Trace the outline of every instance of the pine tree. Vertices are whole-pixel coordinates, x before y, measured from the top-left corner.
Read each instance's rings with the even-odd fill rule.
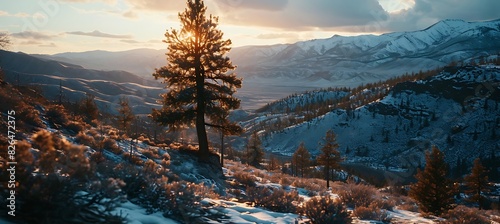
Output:
[[[473,195],[469,199],[473,202],[477,203],[479,205],[479,209],[482,209],[482,204],[481,202],[482,198],[481,193],[485,192],[489,192],[489,183],[486,169],[482,164],[480,158],[475,159],[471,174],[465,177],[465,184],[467,188],[466,193]]]
[[[306,148],[304,144],[304,142],[301,142],[299,146],[295,152],[292,157],[292,162],[294,165],[296,169],[296,174],[298,177],[299,171],[302,178],[303,177],[307,170],[311,162],[310,158],[311,156],[309,152]]]
[[[247,145],[247,151],[248,149],[247,156],[248,160],[247,163],[251,165],[256,167],[260,167],[260,163],[261,163],[264,157],[264,151],[262,147],[262,143],[260,138],[257,132],[253,132],[249,141]]]
[[[321,153],[317,159],[319,164],[324,166],[325,176],[326,181],[327,185],[327,188],[329,188],[329,183],[331,175],[331,171],[340,169],[340,162],[342,162],[341,156],[338,150],[339,145],[336,141],[336,136],[332,129],[327,132],[322,144]]]
[[[454,186],[452,181],[447,178],[448,172],[448,165],[444,159],[444,154],[435,146],[432,147],[432,152],[426,154],[426,165],[423,171],[419,170],[415,176],[418,182],[412,185],[408,195],[417,201],[421,210],[426,213],[429,213],[435,215],[439,215],[453,207],[454,201],[454,196],[456,193],[456,187]]]
[[[241,85],[242,81],[233,73],[227,73],[235,68],[226,54],[230,50],[231,40],[223,40],[223,33],[217,29],[218,17],[206,16],[206,8],[202,0],[188,0],[186,10],[178,15],[182,26],[180,30],[170,29],[165,35],[168,46],[167,59],[169,63],[155,72],[153,77],[164,79],[168,92],[162,95],[163,108],[159,110],[154,109],[151,116],[161,124],[167,126],[172,130],[195,125],[199,144],[199,155],[201,160],[207,161],[209,156],[208,140],[205,126],[221,126],[205,122],[206,118],[213,122],[217,121],[227,126],[237,126],[225,118],[230,110],[239,108],[240,100],[232,96]]]
[[[85,117],[85,121],[88,123],[93,120],[98,118],[99,114],[99,111],[97,106],[95,102],[95,96],[89,93],[86,93],[86,97],[81,101],[80,106],[80,111]]]
[[[126,135],[130,133],[130,130],[131,124],[135,117],[129,105],[129,102],[127,98],[121,98],[119,102],[120,108],[118,109],[119,115],[117,116],[120,128],[125,131]]]

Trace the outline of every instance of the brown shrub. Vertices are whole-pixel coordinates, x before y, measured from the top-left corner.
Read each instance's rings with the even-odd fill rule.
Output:
[[[62,125],[68,122],[68,116],[65,108],[61,105],[51,105],[47,107],[46,115],[49,120],[50,121],[56,124]]]
[[[360,218],[358,219],[367,220],[371,220],[380,221],[385,223],[389,223],[391,219],[386,209],[380,209],[377,205],[371,204],[370,206],[366,207],[362,206],[356,207],[353,212],[353,216]]]
[[[297,178],[292,184],[292,186],[294,186],[298,188],[302,188],[312,192],[318,192],[322,191],[325,187],[323,187],[327,185],[320,185],[315,181],[314,180],[316,179],[309,179]]]
[[[118,145],[116,141],[114,139],[110,138],[105,138],[102,143],[104,149],[108,150],[109,151],[113,152],[113,153],[118,155],[123,153],[121,149]]]
[[[68,130],[74,133],[78,133],[83,131],[85,128],[84,124],[83,124],[79,121],[69,121],[63,125]]]
[[[256,177],[246,172],[239,171],[239,172],[234,173],[233,177],[240,183],[248,187],[255,187],[256,185],[256,181],[257,181]]]
[[[361,184],[347,183],[338,193],[340,199],[344,203],[349,207],[354,208],[362,206],[367,207],[378,197],[379,197],[378,192],[375,187],[367,185]]]
[[[308,201],[300,209],[300,213],[308,217],[312,224],[337,223],[341,224],[344,223],[351,223],[352,220],[349,212],[345,206],[341,201],[334,199],[326,192],[322,192],[319,196],[313,197]]]
[[[247,187],[246,192],[249,201],[253,202],[256,206],[260,206],[275,212],[291,213],[295,213],[297,210],[297,205],[304,200],[299,195],[297,191],[292,191],[288,192],[282,189],[270,189],[266,187]]]
[[[479,224],[487,224],[491,222],[488,219],[484,214],[484,213],[476,208],[471,208],[461,205],[460,205],[449,211],[443,216],[447,219],[445,223],[454,224],[470,223]]]
[[[154,148],[149,148],[147,149],[142,151],[142,154],[148,158],[151,159],[159,159],[160,157],[158,153],[158,149]]]
[[[83,132],[79,132],[76,136],[75,138],[75,142],[80,144],[93,147],[97,145],[96,144],[94,137],[87,135]]]

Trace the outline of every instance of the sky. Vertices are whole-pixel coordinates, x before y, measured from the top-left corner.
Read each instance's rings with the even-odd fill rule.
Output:
[[[233,47],[249,45],[265,45],[294,42],[313,39],[327,38],[335,35],[352,36],[366,34],[373,34],[377,35],[390,32],[409,31],[423,29],[443,19],[462,19],[466,21],[479,21],[500,19],[500,0],[494,0],[204,0],[210,14],[219,17],[219,27],[224,33],[224,38],[232,39]],[[166,44],[162,42],[165,32],[170,28],[179,29],[178,13],[186,7],[185,0],[3,0],[0,6],[0,32],[8,33],[12,43],[7,50],[36,54],[52,54],[64,52],[76,52],[97,50],[118,51],[141,48],[166,49]]]

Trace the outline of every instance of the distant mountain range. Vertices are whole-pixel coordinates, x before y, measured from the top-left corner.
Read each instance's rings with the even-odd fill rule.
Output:
[[[101,109],[107,112],[116,113],[118,107],[118,103],[121,97],[127,97],[135,114],[147,114],[151,113],[151,108],[160,107],[156,102],[160,94],[165,91],[162,84],[153,80],[148,80],[128,72],[122,71],[103,71],[90,69],[86,69],[81,66],[53,60],[44,59],[21,53],[17,53],[0,50],[0,66],[3,70],[5,74],[5,79],[9,82],[16,85],[35,85],[40,87],[46,97],[51,100],[55,100],[59,99],[60,91],[62,86],[62,92],[63,100],[67,101],[76,102],[84,97],[88,93],[96,96],[96,102]]]
[[[243,99],[243,109],[255,109],[271,101],[302,91],[335,86],[347,86],[354,87],[364,83],[375,82],[406,73],[416,72],[446,65],[454,61],[460,62],[500,52],[500,20],[481,22],[468,22],[461,20],[443,20],[423,30],[410,32],[399,32],[380,35],[364,35],[349,37],[335,35],[330,38],[298,42],[293,44],[283,44],[268,46],[252,46],[236,47],[228,55],[238,67],[237,72],[245,80],[238,96]],[[34,55],[42,58],[80,65],[88,69],[109,70],[124,70],[150,80],[154,69],[166,65],[166,50],[137,49],[127,51],[117,52],[95,51],[76,53],[64,53],[53,55]]]

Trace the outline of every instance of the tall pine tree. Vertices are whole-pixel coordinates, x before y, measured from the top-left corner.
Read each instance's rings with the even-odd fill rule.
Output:
[[[325,177],[327,185],[327,188],[329,188],[329,183],[331,175],[332,170],[340,169],[340,162],[343,162],[339,151],[337,150],[339,146],[336,140],[336,136],[332,129],[327,132],[322,144],[321,153],[317,159],[319,164],[324,166]]]
[[[466,193],[471,194],[470,201],[478,204],[480,210],[482,207],[482,198],[481,193],[485,192],[489,192],[489,183],[486,169],[482,164],[478,157],[474,162],[472,169],[471,174],[466,176],[464,180],[465,180],[465,184],[467,188]]]
[[[201,160],[208,161],[209,153],[209,145],[205,126],[223,127],[236,127],[237,125],[226,118],[230,110],[239,108],[240,100],[232,96],[241,85],[242,81],[233,73],[228,73],[236,68],[226,55],[230,50],[231,40],[223,40],[223,33],[217,28],[218,22],[218,17],[206,16],[206,8],[202,0],[188,0],[186,10],[178,15],[182,26],[180,30],[172,29],[166,32],[164,41],[168,44],[167,60],[169,64],[155,71],[153,77],[164,79],[168,92],[162,95],[163,108],[159,110],[154,109],[151,116],[160,124],[168,126],[170,130],[174,130],[195,125],[199,144],[199,155]],[[208,123],[205,118],[212,122]]]
[[[426,165],[423,171],[419,170],[416,175],[417,183],[412,185],[408,195],[417,201],[421,210],[425,213],[436,215],[440,215],[444,212],[452,208],[454,203],[454,196],[457,191],[451,180],[447,178],[448,172],[448,165],[444,159],[444,154],[434,145],[431,152],[426,154]]]
[[[298,177],[300,171],[300,176],[303,177],[311,163],[311,159],[310,158],[311,156],[309,152],[306,148],[304,144],[304,142],[301,142],[299,146],[295,152],[292,157],[292,161],[293,165],[295,168],[295,172]]]

